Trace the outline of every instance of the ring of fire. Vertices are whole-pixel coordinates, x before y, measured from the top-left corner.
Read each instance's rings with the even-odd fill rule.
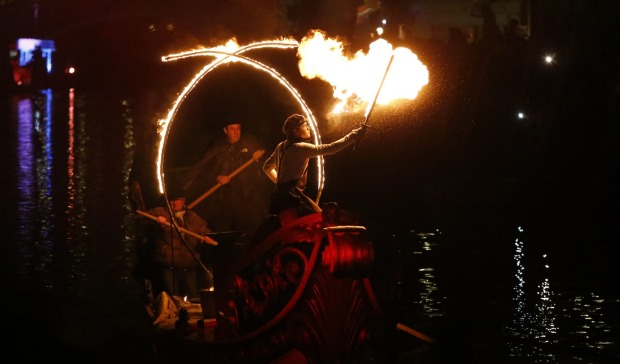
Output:
[[[279,73],[274,69],[258,61],[243,55],[247,51],[263,48],[278,48],[285,49],[298,47],[299,43],[294,40],[269,41],[256,43],[241,47],[237,46],[232,39],[226,46],[214,48],[193,50],[162,57],[162,61],[167,62],[195,56],[213,56],[217,58],[198,72],[179,94],[169,111],[166,118],[159,120],[159,128],[160,140],[157,157],[158,184],[160,193],[165,193],[165,189],[163,165],[163,157],[171,124],[181,104],[192,89],[210,72],[220,66],[230,62],[240,62],[266,73],[272,77],[288,90],[303,111],[311,126],[314,143],[321,144],[320,135],[315,117],[303,98],[295,88]],[[324,170],[324,158],[320,155],[317,159],[317,203],[322,191],[325,179]]]

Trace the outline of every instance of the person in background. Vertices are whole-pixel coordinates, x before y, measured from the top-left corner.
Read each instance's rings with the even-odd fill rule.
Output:
[[[283,122],[282,131],[286,136],[286,140],[279,143],[263,165],[263,171],[275,185],[269,208],[270,213],[279,216],[280,226],[285,226],[302,215],[315,211],[309,203],[310,199],[303,194],[306,184],[309,159],[318,156],[335,154],[354,144],[365,134],[367,127],[364,125],[353,130],[343,137],[329,144],[316,145],[309,142],[311,135],[311,129],[305,117],[299,114],[292,114]]]
[[[223,136],[210,144],[200,160],[191,168],[185,179],[184,187],[189,191],[190,200],[194,200],[217,184],[221,184],[220,188],[197,204],[194,210],[206,218],[209,222],[211,228],[217,232],[253,232],[267,217],[268,200],[269,196],[268,182],[262,173],[259,163],[252,163],[232,178],[228,176],[238,169],[251,159],[256,162],[263,156],[264,150],[253,136],[242,134],[242,123],[234,119],[229,119],[222,125]]]
[[[149,214],[157,218],[157,221],[149,220],[153,229],[153,262],[155,266],[156,281],[153,290],[157,294],[163,290],[171,296],[186,296],[191,300],[199,300],[199,274],[203,272],[197,250],[197,246],[201,241],[195,237],[177,230],[172,221],[171,212],[178,226],[204,237],[202,241],[206,242],[213,241],[206,234],[212,232],[205,220],[195,212],[186,208],[185,203],[186,199],[184,190],[173,187],[167,195],[170,207],[158,206],[145,211]],[[211,282],[212,286],[212,275],[206,278]],[[208,276],[211,272],[205,272]]]

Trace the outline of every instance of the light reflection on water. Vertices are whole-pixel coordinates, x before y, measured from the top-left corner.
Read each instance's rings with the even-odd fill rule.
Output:
[[[549,272],[552,268],[548,254],[543,254],[537,259],[527,259],[527,244],[522,238],[523,227],[518,227],[514,244],[514,281],[505,283],[512,286],[513,296],[510,301],[493,303],[489,309],[480,309],[486,316],[473,318],[474,322],[498,320],[502,324],[503,332],[467,332],[471,335],[477,335],[481,346],[490,345],[498,336],[504,339],[505,351],[512,362],[525,363],[564,363],[569,362],[604,363],[617,361],[619,347],[617,335],[619,328],[618,315],[620,303],[617,299],[606,299],[595,293],[556,292],[553,288],[553,282]],[[427,319],[431,322],[440,322],[448,315],[446,303],[455,297],[445,297],[445,289],[436,275],[443,275],[450,266],[444,266],[437,252],[445,241],[439,230],[429,233],[411,231],[404,244],[411,249],[411,263],[416,262],[418,286],[417,292],[405,297],[404,306],[416,310],[414,326]],[[495,311],[494,305],[510,307],[511,317],[504,317]],[[480,354],[480,362],[487,362],[488,358],[498,354]],[[470,269],[487,270],[484,264],[473,264]],[[503,352],[502,347],[487,347],[488,351]],[[480,302],[480,306],[487,306],[489,302]],[[499,287],[487,287],[491,292]],[[541,267],[531,267],[532,262]]]
[[[7,196],[8,201],[14,198],[17,211],[13,245],[18,254],[15,258],[16,279],[10,283],[19,291],[31,293],[39,291],[54,295],[66,292],[81,295],[117,267],[122,265],[121,281],[133,285],[131,274],[133,239],[125,234],[133,225],[126,191],[114,190],[123,187],[131,167],[133,144],[131,112],[128,102],[120,104],[126,109],[120,114],[128,130],[120,144],[125,149],[117,151],[99,135],[101,126],[94,126],[88,114],[85,96],[72,89],[63,92],[47,89],[37,92],[13,96],[9,122],[14,126],[16,154],[15,177],[17,196]],[[123,155],[124,160],[111,168],[120,170],[115,183],[108,183],[115,172],[103,171],[108,159],[119,153]],[[122,236],[124,246],[116,243],[110,246],[105,234]],[[122,215],[106,206],[114,197],[120,202]],[[106,259],[111,263],[102,268],[100,263]],[[118,225],[114,222],[119,219],[125,223]]]
[[[32,114],[33,116],[31,99],[16,100],[17,112],[17,150],[19,170],[17,174],[18,199],[18,205],[17,216],[22,219],[18,223],[19,228],[17,234],[18,241],[23,242],[28,242],[33,240],[32,232],[30,227],[36,225],[33,219],[35,216],[35,206],[30,202],[36,199],[33,196],[34,191],[33,184],[36,179],[33,158],[35,146],[32,139],[33,129]],[[24,261],[21,266],[20,273],[28,272],[30,268],[30,262],[26,257],[32,255],[32,249],[26,244],[21,244],[18,246],[19,252],[19,259]]]
[[[576,294],[571,292],[557,292],[553,291],[549,273],[550,265],[547,254],[542,254],[541,260],[534,259],[542,268],[542,276],[532,277],[529,281],[524,278],[527,269],[525,255],[527,250],[525,242],[522,238],[523,228],[519,226],[515,243],[514,261],[516,268],[514,294],[514,321],[505,329],[515,340],[509,342],[511,356],[519,358],[527,358],[533,363],[554,363],[559,361],[556,353],[547,349],[552,348],[562,348],[569,352],[578,352],[580,348],[594,349],[590,352],[583,350],[585,354],[574,353],[573,359],[586,361],[593,356],[606,353],[613,353],[619,345],[610,340],[613,329],[606,321],[605,314],[609,315],[614,309],[607,307],[607,301],[595,293]],[[534,292],[529,296],[528,291]]]
[[[516,267],[514,293],[514,318],[511,325],[507,327],[507,331],[512,337],[547,344],[557,344],[557,339],[553,339],[557,331],[554,297],[547,277],[543,277],[541,282],[536,288],[536,299],[533,310],[528,307],[526,291],[529,287],[525,278],[525,253],[524,242],[521,238],[522,228],[518,227],[518,236],[515,240],[515,249],[514,260]],[[537,363],[555,362],[555,354],[546,354],[542,348],[527,346],[522,342],[510,342],[510,354],[514,357],[529,357]]]
[[[64,208],[67,226],[65,236],[66,242],[74,254],[73,264],[69,267],[71,280],[68,282],[72,288],[77,285],[77,281],[82,281],[86,279],[85,270],[83,266],[86,254],[84,245],[88,235],[88,227],[85,223],[86,208],[84,199],[87,191],[86,185],[87,171],[87,153],[88,149],[84,113],[76,107],[76,94],[74,89],[69,89],[68,94],[68,111],[66,115],[67,127],[67,153],[66,157],[67,177],[67,198]]]
[[[442,308],[444,299],[438,295],[440,292],[437,285],[437,281],[434,268],[429,266],[418,267],[420,275],[419,281],[422,288],[420,292],[420,303],[425,316],[431,318],[444,316]],[[420,240],[420,251],[416,254],[422,254],[422,252],[431,252],[435,243],[436,235],[440,235],[439,230],[435,233],[418,233],[417,235]]]
[[[17,280],[14,284],[20,291],[39,290],[64,298],[88,298],[89,311],[95,303],[103,311],[124,303],[122,299],[105,301],[110,293],[116,298],[130,297],[142,294],[132,272],[135,261],[134,221],[127,183],[134,157],[136,118],[134,106],[128,98],[119,101],[115,123],[122,123],[120,142],[115,144],[103,139],[106,126],[93,125],[92,110],[88,108],[87,97],[70,88],[64,95],[59,91],[46,90],[31,97],[15,97],[12,104],[14,112],[9,121],[16,135],[15,174],[17,196],[8,196],[15,199],[16,222],[15,233]],[[507,351],[512,358],[528,362],[545,363],[559,362],[569,355],[574,361],[593,362],[599,353],[618,353],[618,317],[620,302],[594,292],[558,292],[550,275],[552,252],[533,259],[528,259],[528,242],[522,239],[523,228],[518,228],[514,242],[512,260],[504,263],[514,267],[513,281],[501,282],[512,289],[512,296],[505,302],[494,303],[509,308],[510,317],[498,317],[505,331]],[[452,268],[437,254],[446,242],[440,229],[430,232],[411,232],[401,238],[406,241],[404,254],[411,254],[411,265],[400,268],[406,270],[399,283],[407,293],[403,308],[431,321],[444,319],[448,314],[446,304],[455,298],[447,296],[441,278]],[[471,269],[485,270],[484,265],[473,260],[469,265]],[[481,320],[494,320],[489,310],[489,317],[475,318]],[[584,353],[570,349],[590,349]],[[83,315],[90,320],[92,311]],[[499,244],[513,244],[509,240]],[[79,342],[78,338],[66,339]],[[118,311],[113,313],[118,320]]]
[[[23,278],[27,278],[30,270],[38,273],[45,287],[50,287],[53,283],[48,273],[50,264],[52,260],[53,239],[50,235],[54,229],[52,203],[52,167],[53,157],[51,136],[52,130],[51,110],[52,100],[52,91],[47,89],[31,98],[16,98],[17,114],[17,131],[18,139],[17,150],[19,169],[17,184],[19,195],[19,227],[18,234],[20,241],[18,248],[24,261],[21,272]],[[37,256],[36,262],[29,258]]]

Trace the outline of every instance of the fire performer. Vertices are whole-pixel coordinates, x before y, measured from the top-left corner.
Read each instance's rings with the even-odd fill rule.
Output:
[[[264,150],[256,138],[250,135],[242,134],[242,123],[235,119],[228,119],[223,124],[223,138],[214,140],[207,148],[201,160],[192,167],[185,179],[184,186],[188,191],[188,196],[191,201],[206,190],[205,186],[210,187],[215,184],[220,187],[210,195],[208,200],[196,199],[199,203],[193,209],[208,221],[211,228],[217,232],[228,232],[233,231],[252,232],[267,218],[268,199],[269,195],[268,182],[261,172],[260,165],[253,163],[231,178],[231,173],[250,160],[258,161],[264,155]],[[194,205],[193,201],[190,206]]]
[[[335,154],[352,145],[362,138],[368,128],[365,124],[353,130],[345,136],[329,144],[316,145],[309,142],[311,135],[311,129],[305,117],[299,114],[293,114],[286,119],[282,127],[282,131],[286,136],[286,140],[280,142],[272,153],[263,164],[263,171],[276,185],[272,195],[269,210],[270,214],[278,215],[281,226],[285,226],[302,215],[317,211],[315,206],[310,203],[311,199],[303,194],[306,184],[309,159],[318,156]]]

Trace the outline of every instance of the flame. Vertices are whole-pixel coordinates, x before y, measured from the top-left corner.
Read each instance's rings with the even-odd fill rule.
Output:
[[[402,47],[394,48],[390,43],[383,39],[379,39],[372,43],[367,54],[360,50],[351,57],[346,55],[343,43],[335,38],[327,38],[322,31],[315,31],[302,39],[298,47],[299,68],[301,75],[309,79],[318,78],[327,82],[333,86],[334,91],[333,96],[340,101],[331,112],[338,113],[349,110],[365,104],[368,108],[377,95],[376,103],[383,105],[399,99],[414,100],[424,85],[429,83],[429,73],[427,68],[410,49]],[[387,74],[386,68],[392,55],[394,59]],[[378,96],[378,88],[385,75],[385,80]]]
[[[248,56],[251,51],[264,48],[279,49],[288,49],[297,47],[297,54],[300,60],[298,66],[302,76],[308,78],[319,78],[331,84],[334,88],[334,97],[341,101],[332,112],[355,111],[365,103],[367,116],[374,103],[385,104],[397,99],[414,99],[422,87],[428,83],[428,70],[409,49],[400,47],[395,49],[386,41],[381,38],[370,45],[368,55],[359,50],[353,57],[345,57],[343,44],[339,40],[327,38],[321,31],[315,31],[298,42],[290,38],[263,41],[240,46],[233,37],[223,45],[211,48],[199,48],[161,57],[164,63],[199,56],[213,57],[212,61],[208,63],[193,77],[179,94],[165,117],[158,121],[158,131],[160,139],[156,164],[158,175],[158,185],[160,193],[164,192],[162,163],[165,143],[172,122],[181,104],[198,82],[218,67],[231,62],[239,62],[254,68],[271,76],[283,86],[297,102],[301,112],[306,115],[310,123],[315,144],[321,144],[321,138],[316,119],[300,93],[275,69]],[[318,156],[317,161],[317,190],[320,197],[325,181],[323,156]],[[393,55],[393,62],[389,62]]]
[[[250,51],[266,48],[281,49],[298,48],[298,42],[293,39],[287,38],[258,42],[243,46],[239,46],[233,37],[225,45],[212,48],[201,48],[168,55],[161,58],[164,63],[197,56],[209,56],[215,58],[200,70],[179,94],[168,112],[166,117],[158,121],[158,133],[160,137],[156,166],[158,172],[158,187],[161,194],[164,190],[162,168],[164,146],[172,122],[181,104],[185,99],[187,95],[196,85],[204,77],[219,66],[232,62],[239,62],[254,68],[269,75],[279,82],[297,102],[300,109],[306,116],[309,121],[315,144],[321,144],[321,139],[316,119],[311,110],[299,92],[275,69],[247,56]],[[324,182],[324,160],[321,155],[317,159],[317,184],[318,192],[322,190]]]

